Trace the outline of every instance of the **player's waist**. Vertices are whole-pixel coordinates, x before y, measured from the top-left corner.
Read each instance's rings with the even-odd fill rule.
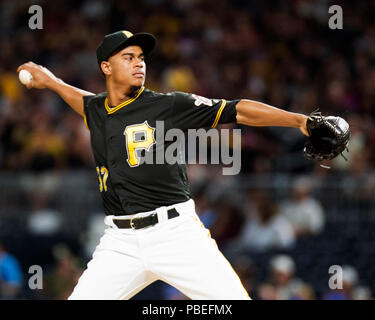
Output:
[[[185,213],[191,212],[195,212],[195,205],[193,200],[189,199],[188,201],[178,203],[168,206],[163,206],[150,211],[142,212],[137,213],[132,215],[125,215],[121,216],[115,215],[107,215],[104,220],[105,224],[112,227],[119,228],[125,228],[140,229],[155,225],[162,222],[175,218]]]

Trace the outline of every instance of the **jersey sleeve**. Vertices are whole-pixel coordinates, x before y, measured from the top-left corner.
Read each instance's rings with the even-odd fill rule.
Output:
[[[241,100],[210,99],[193,94],[189,94],[181,92],[174,92],[169,94],[174,97],[172,109],[172,120],[174,127],[184,130],[196,128],[215,128],[218,124],[227,123],[232,123],[236,122],[236,104]]]

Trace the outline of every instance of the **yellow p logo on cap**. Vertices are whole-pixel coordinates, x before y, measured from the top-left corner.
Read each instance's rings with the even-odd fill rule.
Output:
[[[130,32],[128,31],[122,31],[128,39],[130,37],[134,35]]]

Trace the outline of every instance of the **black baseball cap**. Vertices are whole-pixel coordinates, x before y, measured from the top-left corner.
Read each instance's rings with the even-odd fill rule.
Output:
[[[99,45],[96,50],[97,60],[100,68],[102,61],[108,61],[109,57],[116,51],[121,48],[124,48],[131,45],[137,45],[141,47],[145,56],[146,56],[153,50],[156,45],[157,41],[155,37],[152,34],[143,32],[134,34],[128,31],[119,31],[106,35],[103,40]]]

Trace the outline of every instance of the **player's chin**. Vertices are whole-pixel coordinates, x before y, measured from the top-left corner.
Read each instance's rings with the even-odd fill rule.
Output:
[[[144,77],[138,77],[140,78],[136,77],[138,78],[134,78],[132,82],[132,85],[135,87],[140,87],[144,85],[145,79]]]

